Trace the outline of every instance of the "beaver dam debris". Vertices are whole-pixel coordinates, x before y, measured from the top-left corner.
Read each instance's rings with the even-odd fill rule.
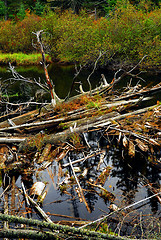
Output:
[[[140,83],[133,86],[130,83],[126,88],[120,89],[114,87],[121,81],[125,81],[125,77],[128,76],[142,80],[139,75],[132,72],[137,69],[135,67],[128,72],[123,71],[122,75],[119,74],[121,70],[114,74],[114,78],[109,85],[105,80],[101,86],[87,92],[83,92],[76,96],[61,100],[52,104],[41,104],[39,109],[31,110],[30,106],[31,102],[20,104],[19,105],[10,103],[1,99],[2,106],[3,111],[0,117],[0,165],[2,173],[2,185],[3,191],[1,195],[3,199],[5,211],[0,216],[4,220],[3,229],[3,236],[15,236],[24,237],[26,232],[30,238],[35,238],[36,231],[28,229],[24,230],[28,222],[22,218],[23,226],[23,230],[20,225],[11,233],[9,222],[21,223],[20,215],[31,219],[32,213],[36,212],[44,220],[50,224],[42,226],[38,220],[33,220],[30,224],[41,226],[41,238],[45,237],[54,239],[54,232],[58,238],[64,239],[68,236],[77,236],[84,240],[88,235],[95,239],[119,239],[119,237],[111,237],[106,234],[93,232],[69,227],[61,227],[61,224],[76,226],[87,226],[91,224],[85,219],[72,217],[75,220],[55,221],[55,226],[49,215],[55,214],[43,212],[43,203],[50,187],[48,183],[44,183],[38,179],[34,183],[32,178],[33,174],[39,175],[44,169],[51,178],[52,185],[56,190],[69,197],[68,201],[75,199],[79,200],[85,207],[90,214],[93,207],[86,197],[90,194],[96,194],[111,205],[108,211],[111,211],[109,218],[114,212],[125,210],[123,207],[118,207],[115,203],[116,197],[112,189],[110,191],[106,189],[106,184],[112,171],[112,167],[104,163],[110,149],[113,145],[120,150],[123,159],[129,158],[134,162],[139,153],[145,157],[150,164],[156,167],[156,169],[161,169],[161,104],[159,100],[155,100],[155,104],[151,105],[151,100],[156,92],[161,91],[161,83],[151,87],[142,87]],[[140,178],[144,187],[145,184],[156,200],[160,202],[160,185],[155,185],[142,175]],[[99,134],[100,138],[105,142],[104,147],[101,147],[99,142],[95,138],[95,134]],[[21,176],[21,186],[17,187],[16,182],[18,176]],[[52,89],[48,75],[48,81],[49,89],[52,93]],[[43,227],[50,228],[48,232],[42,230]],[[59,215],[59,217],[68,218],[72,218],[69,216]],[[9,105],[11,111],[5,111]],[[121,217],[126,217],[124,211]],[[46,65],[44,65],[45,73],[47,70]],[[17,216],[9,217],[8,214]],[[53,92],[51,97],[55,99]],[[103,224],[101,217],[100,224]],[[17,77],[22,79],[22,75]]]
[[[113,192],[106,189],[105,184],[110,174],[111,166],[102,167],[105,158],[110,146],[114,144],[120,148],[125,158],[135,159],[135,155],[139,152],[147,158],[150,163],[160,169],[161,167],[160,153],[161,139],[161,126],[160,122],[161,114],[161,103],[158,101],[152,106],[148,104],[154,93],[161,90],[161,83],[150,88],[146,87],[132,87],[121,90],[115,90],[113,81],[107,86],[101,87],[94,91],[81,94],[66,101],[61,102],[54,107],[50,104],[40,109],[29,111],[26,110],[26,106],[22,109],[14,108],[10,113],[1,114],[0,133],[0,152],[2,175],[4,180],[3,185],[4,192],[2,194],[5,198],[5,206],[9,200],[9,191],[14,189],[15,194],[22,194],[23,198],[19,200],[19,209],[25,200],[26,212],[22,215],[30,215],[32,208],[39,213],[42,218],[48,222],[52,222],[46,213],[42,210],[41,206],[49,190],[44,190],[46,185],[40,181],[30,184],[30,177],[36,170],[37,174],[46,168],[53,183],[53,186],[64,194],[71,195],[70,190],[71,188],[75,190],[75,195],[85,206],[88,212],[91,213],[91,207],[86,198],[87,193],[94,193],[110,203],[110,206],[116,206],[112,209],[120,209],[114,203],[116,197]],[[89,138],[90,134],[98,132],[106,142],[106,146],[102,150],[98,144],[93,147]],[[143,181],[153,194],[159,193],[159,186],[155,187],[151,183]],[[14,177],[15,173],[21,175],[21,180],[24,185],[20,188],[17,188]],[[5,213],[16,215],[15,206],[11,212],[7,207]],[[48,168],[54,164],[55,168],[54,172]],[[79,224],[83,225],[88,224],[80,219]],[[12,195],[14,206],[16,202],[16,197]],[[73,225],[78,225],[77,221],[72,221]],[[54,176],[57,176],[57,182],[54,182]],[[65,224],[71,224],[71,221],[65,221]],[[160,198],[158,194],[156,199],[160,202]],[[91,177],[87,178],[90,171]],[[12,118],[15,112],[17,116]],[[58,223],[64,224],[63,220]],[[21,210],[18,214],[21,216]]]

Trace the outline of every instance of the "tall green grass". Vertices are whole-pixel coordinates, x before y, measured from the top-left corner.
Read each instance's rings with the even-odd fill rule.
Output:
[[[40,61],[42,61],[42,55],[39,53],[32,53],[28,54],[20,53],[0,53],[0,64],[5,65],[9,63],[13,63],[17,65],[39,65]],[[46,60],[49,62],[51,62],[51,58],[48,54],[46,57]]]

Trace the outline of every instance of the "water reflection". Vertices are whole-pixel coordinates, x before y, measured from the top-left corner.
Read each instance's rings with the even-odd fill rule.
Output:
[[[65,65],[65,66],[57,64],[51,64],[48,68],[49,73],[50,77],[54,84],[57,95],[61,98],[65,98],[67,95],[71,87],[73,79],[76,73],[74,65]],[[46,83],[44,72],[42,66],[28,66],[24,67],[20,66],[15,67],[15,68],[18,73],[23,76],[31,79],[32,81],[34,78],[38,81],[40,78],[42,83]],[[29,83],[27,84],[23,82],[21,89],[20,88],[20,82],[18,81],[8,88],[8,94],[12,95],[18,92],[18,96],[20,100],[23,97],[22,94],[23,93],[29,97],[33,97],[35,93],[35,90],[39,88],[35,85]],[[89,86],[87,82],[87,78],[88,76],[91,72],[91,70],[84,68],[77,78],[74,86],[74,90],[72,91],[71,95],[75,95],[78,94],[79,88],[79,83],[82,82],[83,86],[83,88],[85,91],[89,89]],[[92,75],[90,80],[92,85],[92,87],[94,87],[100,84],[101,74],[102,72],[106,71],[106,75],[107,81],[109,81],[110,82],[113,77],[113,73],[112,72],[108,72],[105,70],[97,70],[94,75]],[[11,77],[11,72],[9,72],[7,67],[0,67],[0,76],[2,80],[2,81],[7,79]]]
[[[65,98],[70,90],[72,83],[74,77],[76,72],[74,65],[62,65],[54,63],[49,65],[48,69],[50,77],[54,84],[57,95],[61,98]],[[17,81],[8,88],[8,94],[11,95],[18,93],[17,97],[17,101],[26,99],[25,97],[29,98],[35,96],[36,89],[40,89],[36,85],[28,83],[28,84]],[[16,66],[15,68],[18,73],[23,76],[32,79],[36,79],[38,82],[40,78],[43,84],[46,82],[44,72],[42,66]],[[81,82],[85,91],[89,90],[89,86],[87,80],[88,76],[93,71],[87,68],[83,68],[82,70],[76,79],[76,82],[73,89],[71,95],[76,95],[79,91],[79,83]],[[90,80],[92,87],[99,86],[101,81],[101,73],[106,77],[107,82],[111,82],[114,76],[114,72],[108,70],[105,68],[96,70],[94,74],[91,76]],[[142,76],[145,82],[140,82],[141,85],[145,86],[148,84],[149,86],[156,84],[160,82],[160,73],[156,74],[148,72],[149,73],[142,73]],[[11,72],[8,71],[8,67],[6,66],[4,67],[0,67],[0,77],[2,81],[3,81],[11,77]],[[117,84],[117,89],[122,89],[127,86],[127,84],[131,78],[127,77]],[[139,81],[136,79],[132,79],[132,85],[134,85]],[[50,100],[49,96],[46,96],[46,100]],[[156,96],[159,97],[159,94]]]
[[[63,160],[61,164],[68,163],[68,158],[70,157],[72,161],[82,158],[83,156],[96,151],[99,149],[105,151],[104,158],[99,170],[97,169],[100,159],[100,155],[96,155],[73,166],[78,167],[82,170],[77,175],[84,193],[85,198],[92,213],[88,212],[83,203],[80,203],[78,195],[75,190],[76,185],[75,183],[68,186],[67,190],[69,194],[61,193],[59,188],[60,184],[64,179],[66,175],[59,175],[60,170],[65,173],[68,170],[70,176],[74,176],[69,165],[66,169],[60,169],[60,163],[54,161],[51,166],[44,170],[40,170],[40,166],[34,164],[26,165],[26,169],[18,171],[17,172],[15,180],[16,192],[14,201],[15,203],[15,212],[18,214],[27,214],[28,217],[40,217],[27,207],[23,197],[18,189],[22,188],[21,183],[23,182],[26,189],[30,189],[33,183],[37,181],[46,182],[48,190],[47,195],[42,206],[43,210],[51,215],[51,219],[54,221],[62,220],[62,217],[53,215],[56,214],[71,216],[75,218],[94,220],[102,216],[105,212],[110,213],[108,208],[111,203],[115,203],[118,207],[123,207],[152,195],[147,185],[147,181],[159,188],[161,180],[161,169],[153,167],[147,162],[147,157],[138,152],[133,159],[129,158],[126,152],[124,152],[121,146],[116,145],[117,142],[115,138],[110,136],[108,139],[103,136],[103,133],[98,131],[86,134],[87,141],[91,147],[90,149],[85,148],[79,152],[70,152]],[[115,198],[102,198],[99,188],[95,189],[89,185],[90,178],[94,184],[102,171],[110,166],[112,168],[108,177],[107,178],[103,187],[112,194],[114,194]],[[156,198],[152,198],[150,201],[136,206],[137,211],[146,214],[158,214],[161,209]],[[6,181],[12,182],[14,174],[8,171]],[[9,201],[13,189],[13,184],[8,193],[7,194]],[[79,176],[87,168],[87,174],[83,177],[79,177]],[[119,220],[115,217],[113,217],[112,223],[118,223]],[[7,185],[1,187],[1,193],[5,190]],[[4,202],[1,202],[1,212],[4,208]],[[134,215],[137,216],[136,210]],[[128,217],[135,217],[131,215]]]

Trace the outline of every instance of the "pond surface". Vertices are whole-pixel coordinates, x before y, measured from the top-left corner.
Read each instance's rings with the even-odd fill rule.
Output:
[[[57,95],[61,98],[65,98],[67,95],[71,87],[73,79],[76,73],[75,66],[69,65],[51,64],[48,68],[49,73],[50,77],[54,84]],[[13,84],[9,84],[8,90],[8,94],[11,95],[17,93],[17,100],[21,99],[24,100],[29,100],[31,96],[35,98],[35,92],[38,87],[36,84],[32,84],[19,81],[17,81]],[[46,83],[44,72],[42,66],[17,66],[15,68],[17,72],[23,76],[32,80],[35,79],[38,81],[41,79],[41,83]],[[142,86],[149,86],[154,85],[160,82],[161,78],[161,73],[149,72],[144,72],[138,76],[142,76],[145,81],[143,81],[136,79],[132,79],[132,86],[139,82]],[[80,73],[76,79],[75,84],[71,93],[71,96],[78,94],[79,90],[80,82],[83,84],[83,88],[85,91],[89,90],[89,85],[87,81],[88,76],[92,73],[92,70],[85,68],[80,71]],[[106,78],[107,82],[111,82],[114,76],[114,72],[110,71],[106,69],[99,69],[92,74],[90,78],[90,81],[93,88],[100,85],[102,81],[101,74],[104,74],[105,78]],[[4,67],[0,67],[0,77],[1,81],[7,80],[7,79],[12,77],[12,74],[7,66],[2,66]],[[130,77],[125,78],[116,85],[118,89],[126,87],[130,83]],[[50,101],[50,95],[46,95],[45,97],[47,101]],[[160,93],[155,96],[154,101],[158,98],[160,98]],[[79,66],[77,66],[77,67],[79,71]]]
[[[91,152],[104,149],[105,153],[104,160],[100,167],[100,172],[96,169],[100,158],[100,155],[95,156],[86,161],[76,165],[79,166],[82,172],[86,169],[88,169],[88,173],[82,182],[84,190],[86,187],[86,183],[91,177],[95,181],[104,167],[110,166],[111,168],[110,174],[105,183],[104,187],[115,196],[115,204],[120,207],[125,206],[145,198],[151,195],[150,191],[143,180],[143,176],[147,178],[149,182],[154,183],[159,187],[161,183],[161,168],[150,165],[147,160],[147,156],[143,156],[138,153],[134,159],[130,159],[118,146],[116,148],[115,139],[110,139],[113,143],[109,150],[109,140],[102,136],[102,132],[98,132],[89,134],[86,136],[91,147]],[[53,162],[48,168],[42,171],[39,171],[39,166],[35,165],[35,170],[26,180],[24,176],[16,175],[16,186],[21,189],[21,180],[25,183],[26,188],[29,188],[35,181],[41,181],[46,183],[47,195],[43,203],[42,207],[45,212],[48,213],[53,221],[58,221],[67,218],[51,215],[54,214],[72,216],[73,219],[78,218],[89,220],[94,220],[108,213],[110,203],[107,198],[106,201],[101,197],[98,194],[84,191],[84,195],[91,210],[91,213],[88,212],[84,204],[80,202],[75,190],[75,186],[68,189],[69,193],[68,195],[60,192],[59,185],[64,179],[63,177],[59,179],[58,173],[60,170],[59,163]],[[60,98],[65,98],[69,92],[75,72],[74,66],[64,66],[55,64],[50,66],[49,67],[49,74],[55,85],[56,92]],[[146,216],[150,215],[158,219],[160,216],[161,206],[155,197],[147,201],[134,207],[138,209],[134,211],[137,216]],[[26,100],[26,97],[34,96],[36,88],[32,85],[28,86],[29,84],[17,82],[8,89],[10,94],[18,93],[22,98],[22,100]],[[41,67],[29,66],[31,67],[17,67],[16,70],[25,77],[34,78],[38,80],[40,76],[42,82],[45,81],[44,73]],[[96,72],[91,78],[92,87],[98,86],[103,72],[108,82],[111,82],[114,73],[104,69]],[[151,85],[154,85],[160,82],[160,75],[148,74],[144,74],[144,79],[147,81],[142,84],[147,86],[147,82]],[[88,90],[88,84],[86,80],[91,71],[86,69],[81,72],[76,81],[77,82],[82,82],[84,90]],[[0,69],[0,76],[2,81],[12,76],[10,72],[6,72],[6,68],[2,67]],[[78,154],[72,153],[70,157],[72,161],[83,157],[83,151]],[[157,93],[151,103],[151,104],[155,104],[157,100],[161,100],[160,93]],[[20,207],[20,203],[16,203],[19,205],[19,211],[25,215],[24,204]],[[124,81],[119,83],[118,89],[126,86],[128,82]],[[69,155],[63,159],[64,163],[68,162]],[[3,213],[4,207],[4,203],[2,200],[1,205],[1,210]],[[73,90],[72,95],[77,94],[77,91]],[[74,88],[78,89],[79,83]],[[68,169],[69,173],[71,172],[70,167]],[[3,191],[1,187],[0,195]],[[46,100],[50,100],[47,96]],[[17,202],[23,200],[16,200]],[[36,217],[39,218],[38,214]]]
[[[73,79],[76,73],[75,67],[72,65],[66,66],[55,64],[48,66],[49,75],[55,86],[55,90],[57,94],[60,98],[65,98],[67,95],[71,87]],[[44,72],[42,67],[40,66],[27,66],[25,67],[15,67],[16,71],[23,76],[32,80],[35,79],[38,81],[40,77],[42,83],[46,83]],[[9,94],[12,94],[16,92],[18,93],[20,97],[23,97],[25,93],[26,98],[28,93],[28,98],[29,98],[35,94],[35,90],[37,87],[36,85],[22,82],[19,81],[14,83],[10,88],[9,86]],[[89,89],[89,84],[88,86],[87,78],[91,72],[91,71],[87,69],[83,69],[80,73],[76,79],[76,82],[72,92],[71,95],[75,95],[78,94],[80,82],[83,84],[83,88],[85,91]],[[92,75],[90,79],[92,86],[92,87],[99,86],[101,78],[101,73],[103,72],[99,70],[94,74]],[[10,71],[9,71],[7,67],[0,67],[0,77],[3,81],[7,79],[12,77],[12,75]],[[107,79],[107,81],[111,81],[113,77],[112,72],[108,72]],[[22,95],[22,90],[23,92],[23,96]],[[79,65],[78,68],[79,70]]]

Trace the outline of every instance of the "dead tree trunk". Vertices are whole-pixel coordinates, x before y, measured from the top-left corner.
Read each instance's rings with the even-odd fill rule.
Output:
[[[39,30],[41,31],[37,31],[37,32],[33,34],[36,34],[37,38],[37,41],[40,47],[41,52],[42,56],[42,62],[44,70],[47,83],[50,90],[51,98],[52,98],[51,101],[54,107],[56,104],[56,103],[60,101],[59,97],[56,95],[53,84],[52,83],[49,76],[46,64],[45,55],[44,48],[42,42],[42,34],[43,30]]]

